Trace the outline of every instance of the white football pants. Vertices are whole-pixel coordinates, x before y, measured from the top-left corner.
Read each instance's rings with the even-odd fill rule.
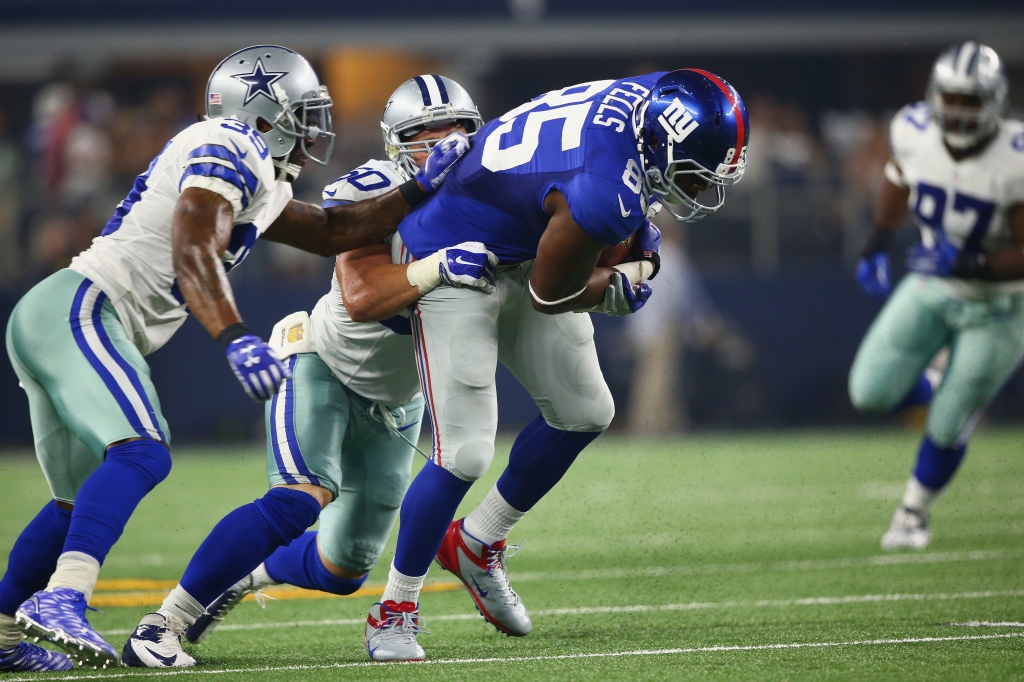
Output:
[[[496,279],[496,292],[490,295],[470,289],[443,286],[430,291],[414,307],[412,317],[417,359],[423,393],[433,422],[433,461],[461,479],[471,481],[482,477],[493,460],[498,411],[495,381],[496,364],[499,359],[529,392],[548,424],[558,430],[585,432],[606,430],[614,415],[614,404],[598,362],[590,317],[585,313],[542,314],[534,309],[526,286],[533,261],[499,269]]]

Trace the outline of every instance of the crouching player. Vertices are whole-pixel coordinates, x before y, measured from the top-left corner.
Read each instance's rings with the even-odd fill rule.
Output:
[[[909,404],[930,404],[925,434],[901,504],[881,542],[883,549],[925,548],[929,542],[928,516],[931,506],[958,469],[977,418],[1020,362],[1024,347],[1024,124],[1000,118],[1006,103],[1008,86],[998,55],[990,48],[971,41],[948,48],[935,62],[926,101],[903,108],[891,122],[891,154],[878,204],[875,234],[858,266],[858,279],[866,292],[884,298],[889,294],[889,265],[886,247],[911,207],[924,241],[911,249],[907,265],[913,271],[899,284],[864,338],[851,371],[849,389],[854,406],[863,411],[886,412]],[[948,368],[937,389],[921,374],[944,345],[950,349]]]
[[[356,591],[375,564],[396,520],[408,483],[423,409],[407,307],[441,283],[489,293],[493,288],[497,259],[479,243],[463,243],[414,262],[399,238],[339,255],[330,292],[319,301],[311,315],[296,313],[278,323],[269,342],[286,362],[290,377],[266,408],[270,496],[293,497],[296,503],[286,515],[262,499],[236,510],[223,519],[198,550],[181,581],[156,613],[146,615],[124,647],[123,660],[129,666],[176,667],[195,665],[195,660],[180,647],[183,632],[191,642],[201,642],[246,594],[280,583],[345,595]],[[456,131],[472,135],[483,124],[467,92],[450,79],[426,74],[406,82],[392,96],[382,120],[390,161],[372,160],[336,180],[323,191],[325,209],[386,194],[416,174],[436,142]],[[265,519],[271,523],[262,534],[251,532]],[[320,516],[319,532],[305,530]]]

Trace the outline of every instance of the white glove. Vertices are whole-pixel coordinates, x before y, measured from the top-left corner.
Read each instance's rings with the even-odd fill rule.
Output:
[[[441,249],[425,258],[411,263],[407,269],[407,277],[410,285],[417,287],[422,295],[442,284],[451,286],[477,289],[489,294],[495,291],[494,283],[498,258],[479,242],[464,242],[455,246]]]

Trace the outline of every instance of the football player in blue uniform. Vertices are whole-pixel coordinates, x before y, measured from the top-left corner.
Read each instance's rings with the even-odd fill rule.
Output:
[[[425,656],[415,637],[419,630],[418,597],[430,563],[434,559],[462,580],[484,618],[508,635],[523,636],[531,630],[530,616],[505,576],[506,538],[513,526],[558,482],[577,456],[612,420],[615,406],[598,364],[590,318],[581,311],[621,315],[636,312],[651,293],[645,281],[657,274],[660,234],[647,220],[659,204],[681,221],[698,220],[714,213],[724,202],[724,188],[742,177],[749,127],[744,105],[733,87],[709,72],[687,69],[582,84],[547,93],[486,124],[436,196],[413,211],[398,227],[405,245],[417,259],[468,240],[482,243],[500,259],[493,294],[445,286],[428,292],[412,308],[413,331],[423,394],[434,425],[432,458],[413,481],[402,505],[398,546],[382,600],[371,608],[364,633],[371,660],[423,660]],[[497,421],[495,370],[499,359],[532,395],[542,413],[515,440],[506,470],[478,508],[464,519],[452,520],[464,495],[492,462]],[[596,266],[607,247],[631,238],[637,243],[631,259],[613,267]],[[697,196],[710,189],[715,198],[704,203]]]
[[[144,356],[163,346],[191,313],[223,347],[229,364],[249,396],[265,402],[278,391],[290,372],[268,345],[244,326],[234,302],[226,272],[241,262],[259,237],[327,256],[376,243],[391,233],[410,208],[440,185],[447,171],[469,144],[460,133],[435,146],[419,174],[386,195],[326,209],[292,200],[291,184],[307,159],[326,164],[333,142],[329,113],[331,99],[306,59],[290,49],[263,44],[230,54],[212,73],[207,88],[207,118],[176,135],[149,165],[91,248],[29,291],[11,314],[6,337],[8,354],[29,400],[36,452],[54,498],[23,531],[12,549],[0,588],[0,671],[70,669],[69,658],[22,641],[22,634],[53,641],[81,664],[99,668],[118,662],[117,651],[90,627],[84,613],[103,562],[140,500],[170,472],[169,434]],[[292,486],[273,489],[247,508],[246,532],[282,546],[316,520],[321,507],[314,497]]]

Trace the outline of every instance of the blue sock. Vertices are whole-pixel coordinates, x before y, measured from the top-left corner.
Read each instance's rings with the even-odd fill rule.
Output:
[[[601,432],[574,432],[558,430],[548,424],[539,416],[518,435],[512,448],[508,465],[496,484],[498,490],[509,505],[521,512],[529,511],[564,475],[582,450],[599,436]]]
[[[168,475],[171,469],[171,459],[167,446],[160,441],[141,439],[111,447],[107,450],[105,460],[86,481],[77,494],[63,552],[82,552],[94,558],[101,564],[122,533],[127,522],[143,497]]]
[[[269,575],[275,582],[288,584],[312,590],[318,590],[340,595],[352,594],[366,581],[366,575],[359,579],[345,579],[334,575],[325,567],[320,557],[316,541],[318,535],[316,531],[307,531],[299,538],[288,545],[277,549],[265,562],[265,567]]]
[[[917,383],[901,404],[896,408],[899,410],[914,406],[924,406],[929,405],[932,399],[934,392],[932,385],[924,376],[921,376]]]
[[[315,522],[320,512],[320,504],[312,495],[296,490],[278,487],[269,490],[264,497],[232,511],[217,524],[194,554],[181,580],[182,587],[205,608],[221,594],[260,565],[278,548],[301,536],[305,530]]]
[[[966,450],[966,444],[957,445],[951,448],[941,448],[936,445],[926,436],[922,441],[920,446],[917,463],[913,473],[915,477],[922,485],[933,490],[940,490],[946,486],[955,473],[962,461]]]
[[[461,501],[472,485],[472,481],[463,481],[431,461],[426,463],[409,487],[401,507],[398,541],[394,563],[395,568],[404,575],[416,577],[425,575],[440,546],[446,532]]]
[[[0,613],[13,616],[19,606],[36,592],[45,588],[63,549],[71,518],[71,511],[59,508],[56,501],[51,500],[26,527],[16,541],[10,553],[6,572],[0,583]]]

